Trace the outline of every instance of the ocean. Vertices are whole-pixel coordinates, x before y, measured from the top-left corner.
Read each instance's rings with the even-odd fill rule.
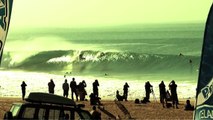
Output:
[[[186,23],[182,24],[161,24],[139,25],[108,26],[95,28],[33,28],[17,30],[10,30],[8,36],[5,47],[0,74],[0,96],[5,97],[21,97],[21,92],[20,85],[23,80],[28,84],[27,89],[27,93],[36,91],[43,92],[47,92],[47,84],[52,77],[56,85],[56,94],[62,95],[62,85],[65,78],[70,82],[73,76],[76,78],[77,83],[85,79],[87,86],[86,90],[89,95],[92,91],[92,83],[95,79],[99,79],[100,87],[99,87],[101,99],[115,99],[115,95],[116,89],[123,93],[123,86],[127,81],[129,85],[129,99],[141,98],[145,97],[145,82],[149,80],[153,87],[157,99],[159,96],[159,91],[158,84],[164,80],[168,90],[168,85],[171,80],[175,80],[178,86],[177,90],[179,98],[194,98],[196,93],[196,87],[198,76],[201,52],[203,39],[204,27],[204,23],[199,23],[189,24]]]

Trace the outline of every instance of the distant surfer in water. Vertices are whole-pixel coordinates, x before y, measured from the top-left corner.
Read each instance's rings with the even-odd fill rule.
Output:
[[[84,56],[83,58],[83,53],[80,53],[79,58],[79,60],[85,60]]]
[[[192,60],[190,58],[189,63],[192,64]]]
[[[180,52],[179,56],[183,56],[182,52],[181,54]]]

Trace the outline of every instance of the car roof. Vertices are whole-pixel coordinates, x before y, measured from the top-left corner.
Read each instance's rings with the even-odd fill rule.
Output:
[[[29,94],[28,98],[24,99],[28,102],[35,103],[46,103],[60,105],[72,106],[76,106],[76,103],[72,100],[68,98],[66,98],[62,96],[52,94],[46,93],[37,92],[33,92]]]

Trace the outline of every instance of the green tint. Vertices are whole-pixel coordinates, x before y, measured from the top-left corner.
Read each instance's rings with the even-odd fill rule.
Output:
[[[149,0],[93,0],[62,0],[58,1],[54,0],[23,0],[19,1],[14,1],[14,8],[13,12],[11,25],[11,29],[27,27],[63,27],[84,27],[109,26],[125,24],[146,23],[162,23],[195,22],[204,22],[208,13],[212,0]]]

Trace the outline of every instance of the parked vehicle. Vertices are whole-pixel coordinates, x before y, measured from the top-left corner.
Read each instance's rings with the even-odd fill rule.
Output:
[[[30,93],[29,97],[26,99],[26,103],[14,103],[11,108],[5,115],[4,119],[29,119],[48,120],[54,120],[52,119],[59,120],[66,120],[83,119],[87,119],[87,120],[91,119],[91,116],[89,112],[81,108],[85,106],[84,104],[80,104],[76,105],[76,104],[73,100],[56,95],[45,93]]]

